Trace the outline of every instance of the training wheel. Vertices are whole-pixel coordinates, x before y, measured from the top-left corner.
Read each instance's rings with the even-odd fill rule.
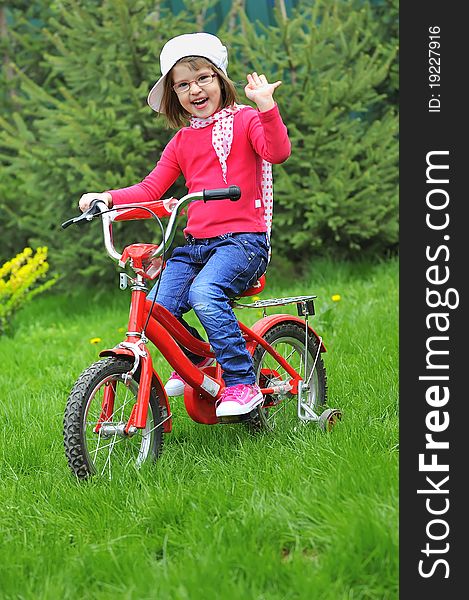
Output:
[[[342,412],[338,409],[327,409],[319,416],[318,424],[321,429],[326,432],[330,432],[336,423],[341,420],[342,416]]]

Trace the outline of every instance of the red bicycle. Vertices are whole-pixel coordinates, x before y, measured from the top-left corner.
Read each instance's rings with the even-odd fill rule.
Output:
[[[186,356],[180,346],[204,357],[214,357],[210,344],[193,337],[170,312],[156,302],[148,300],[146,280],[156,280],[164,266],[165,256],[175,236],[177,218],[190,202],[225,199],[238,200],[241,192],[237,186],[226,188],[189,194],[178,200],[173,198],[138,204],[120,205],[110,210],[103,201],[95,201],[86,212],[62,224],[63,229],[73,224],[101,217],[106,251],[122,268],[129,264],[134,274],[120,273],[120,289],[126,289],[130,283],[131,295],[130,313],[125,340],[114,347],[100,351],[101,358],[81,373],[69,395],[64,415],[64,444],[69,466],[78,479],[96,474],[112,476],[116,469],[139,467],[146,461],[155,461],[161,454],[164,434],[172,431],[172,415],[169,401],[161,379],[154,367],[148,344],[149,340],[185,381],[184,402],[188,415],[196,422],[205,424],[244,422],[253,433],[299,422],[315,422],[327,432],[342,415],[338,409],[325,408],[327,391],[326,372],[321,354],[326,351],[321,337],[310,327],[309,320],[314,314],[314,295],[260,300],[244,305],[236,297],[231,304],[238,309],[262,309],[263,317],[250,327],[238,321],[248,349],[252,356],[257,382],[264,396],[263,403],[248,414],[235,417],[216,418],[216,402],[224,389],[223,374],[220,365],[198,368]],[[127,246],[120,254],[113,245],[112,222],[154,218],[160,223],[163,239],[159,245],[138,243]],[[277,313],[267,315],[268,309],[296,303],[299,316]],[[265,283],[264,275],[256,285],[245,292],[243,296],[261,293]],[[165,231],[160,217],[170,217]]]

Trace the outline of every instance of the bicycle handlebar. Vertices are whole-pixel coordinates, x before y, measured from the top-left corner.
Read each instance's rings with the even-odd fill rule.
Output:
[[[64,229],[73,224],[78,224],[86,221],[90,221],[100,214],[102,220],[104,241],[106,249],[110,257],[119,262],[122,255],[117,252],[113,244],[112,233],[112,224],[121,210],[140,208],[147,212],[152,216],[156,216],[154,212],[150,209],[148,205],[153,203],[118,205],[110,209],[103,200],[93,200],[88,209],[80,215],[64,222],[61,226]],[[241,189],[237,186],[233,185],[226,188],[221,188],[192,193],[186,195],[179,199],[171,210],[166,210],[165,214],[169,215],[169,220],[165,232],[164,239],[152,254],[150,258],[155,258],[159,257],[168,250],[174,238],[176,229],[175,224],[177,218],[185,207],[192,201],[201,200],[205,202],[215,200],[228,199],[232,201],[237,201],[241,196]]]

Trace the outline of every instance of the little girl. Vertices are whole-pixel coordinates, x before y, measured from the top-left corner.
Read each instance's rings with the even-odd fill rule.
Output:
[[[247,349],[229,300],[240,295],[264,273],[268,263],[269,243],[266,221],[271,217],[272,186],[271,163],[281,163],[289,157],[291,148],[286,129],[272,95],[281,82],[268,83],[264,75],[248,74],[245,94],[259,110],[236,104],[236,90],[227,75],[227,49],[217,37],[206,33],[194,33],[177,36],[166,43],[160,55],[161,77],[149,93],[148,102],[152,109],[165,115],[170,125],[176,128],[186,125],[170,140],[156,166],[142,182],[126,188],[99,193],[86,193],[81,198],[79,204],[81,211],[87,210],[92,199],[98,198],[106,201],[109,206],[160,199],[180,174],[184,176],[189,193],[211,188],[219,188],[237,185],[241,188],[241,199],[237,201],[192,202],[187,208],[186,245],[175,249],[163,272],[156,300],[173,314],[199,339],[199,333],[184,321],[182,315],[193,309],[204,328],[222,370],[226,387],[218,402],[216,413],[218,417],[247,414],[262,402],[263,397],[255,381],[252,359]],[[168,396],[183,394],[184,382],[174,371],[165,387]],[[190,359],[199,366],[205,366],[211,361],[187,352]],[[156,285],[147,297],[153,300]]]

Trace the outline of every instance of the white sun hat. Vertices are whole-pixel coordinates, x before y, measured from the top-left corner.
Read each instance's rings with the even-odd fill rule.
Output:
[[[161,103],[163,95],[165,78],[174,65],[182,58],[189,56],[198,56],[206,58],[210,61],[224,73],[227,74],[228,56],[227,49],[216,36],[208,33],[198,33],[184,34],[170,39],[163,47],[160,56],[160,68],[162,75],[152,88],[148,96],[147,101],[151,108],[157,112],[163,113]]]

